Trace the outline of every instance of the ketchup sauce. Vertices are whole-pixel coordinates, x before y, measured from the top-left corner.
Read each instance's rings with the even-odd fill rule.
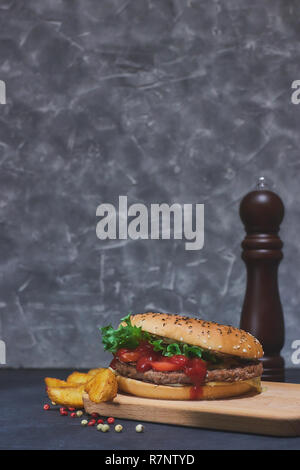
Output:
[[[190,396],[190,400],[196,400],[202,398],[202,387],[204,383],[207,371],[206,362],[199,358],[194,358],[190,359],[183,355],[176,355],[169,357],[164,356],[159,352],[155,352],[152,345],[146,341],[143,341],[136,349],[130,349],[122,348],[118,350],[110,365],[111,368],[115,369],[117,359],[123,362],[135,362],[137,371],[140,372],[145,372],[151,369],[162,372],[181,371],[188,376],[194,385],[191,387]]]
[[[203,392],[202,384],[204,383],[207,371],[206,362],[201,359],[197,358],[189,359],[189,362],[184,371],[186,375],[190,377],[191,380],[194,385],[191,389],[190,394],[190,399],[192,400],[201,399]]]

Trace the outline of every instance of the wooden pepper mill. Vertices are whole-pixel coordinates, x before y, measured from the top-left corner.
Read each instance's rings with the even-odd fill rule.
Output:
[[[245,297],[242,310],[240,327],[256,336],[262,344],[264,351],[263,364],[264,370],[263,379],[273,381],[284,381],[284,359],[279,355],[284,343],[284,321],[278,286],[278,267],[283,255],[281,249],[283,244],[278,235],[279,228],[284,216],[284,205],[279,196],[266,188],[264,178],[260,177],[257,190],[248,193],[240,203],[240,216],[247,234],[242,244],[243,251],[242,256],[247,268],[247,284]]]

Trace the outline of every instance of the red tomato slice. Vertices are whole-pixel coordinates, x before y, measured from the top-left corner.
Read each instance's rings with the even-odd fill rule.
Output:
[[[125,349],[121,349],[117,352],[117,356],[120,360],[121,361],[126,363],[129,362],[135,362],[139,359],[141,354],[139,352],[127,350]]]
[[[154,370],[162,372],[166,372],[179,370],[183,367],[181,365],[170,363],[172,362],[162,361],[164,360],[156,362],[156,361],[151,362],[151,365]]]
[[[171,363],[179,365],[182,367],[186,366],[188,364],[189,360],[186,356],[182,355],[174,355],[167,359],[171,362]]]
[[[116,356],[119,357],[125,353],[133,351],[131,350],[126,348],[122,348],[120,349],[116,352]]]

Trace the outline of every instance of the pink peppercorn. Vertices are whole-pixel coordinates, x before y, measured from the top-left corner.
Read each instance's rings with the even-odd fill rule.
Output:
[[[50,409],[50,405],[49,404],[45,404],[43,407],[44,410],[49,410]]]

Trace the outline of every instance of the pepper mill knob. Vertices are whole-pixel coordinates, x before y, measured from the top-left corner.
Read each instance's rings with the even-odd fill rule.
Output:
[[[242,244],[242,258],[246,265],[247,271],[247,283],[241,318],[240,327],[256,336],[263,345],[264,355],[262,360],[264,369],[263,380],[284,381],[284,359],[279,355],[284,343],[284,321],[278,286],[278,267],[283,255],[281,249],[283,244],[278,235],[279,228],[284,216],[284,204],[278,195],[267,189],[263,177],[261,177],[256,190],[249,193],[242,199],[240,206],[240,216],[247,234]]]

